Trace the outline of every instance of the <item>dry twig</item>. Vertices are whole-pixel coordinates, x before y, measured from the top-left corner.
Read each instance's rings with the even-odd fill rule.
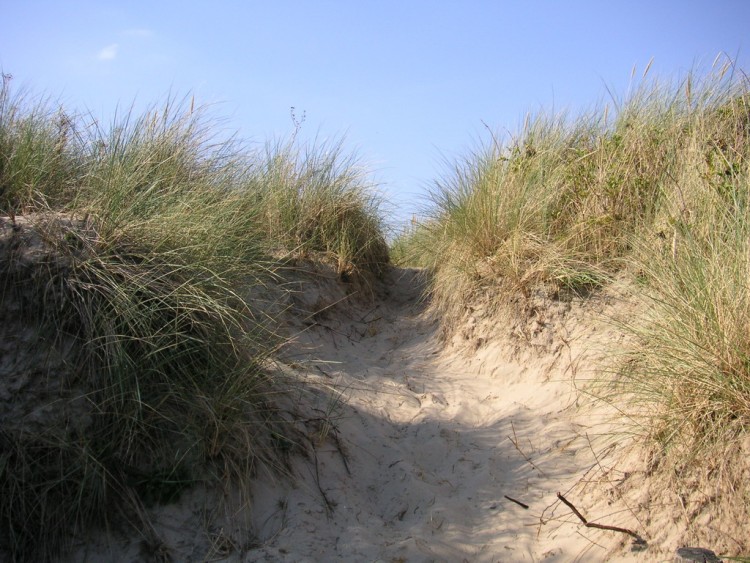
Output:
[[[640,542],[644,541],[638,534],[631,530],[624,528],[589,522],[587,520],[577,509],[577,508],[560,493],[558,491],[557,495],[558,499],[571,509],[573,512],[581,521],[586,527],[618,532],[628,534]]]
[[[529,509],[528,505],[513,498],[506,495],[504,495],[504,498],[520,506],[525,509]]]

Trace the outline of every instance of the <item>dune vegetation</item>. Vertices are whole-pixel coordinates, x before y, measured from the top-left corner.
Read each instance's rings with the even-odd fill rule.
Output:
[[[0,389],[0,545],[15,560],[51,560],[93,526],[116,521],[145,527],[144,507],[174,500],[195,485],[243,490],[258,471],[283,472],[295,443],[292,426],[276,406],[290,383],[275,370],[273,359],[286,337],[280,312],[286,305],[283,276],[300,258],[326,261],[351,290],[369,295],[391,262],[425,269],[429,307],[448,336],[476,300],[519,313],[518,302],[540,294],[553,301],[588,295],[623,280],[642,303],[643,316],[627,318],[625,346],[585,390],[616,408],[627,431],[645,437],[659,463],[678,479],[697,467],[709,468],[718,498],[729,489],[743,499],[735,503],[745,515],[750,490],[732,463],[747,450],[750,415],[750,81],[729,63],[670,83],[649,78],[647,69],[631,93],[580,115],[529,114],[517,136],[495,136],[457,162],[434,185],[428,212],[387,246],[383,210],[366,169],[338,143],[303,145],[293,136],[253,150],[222,136],[207,112],[189,100],[170,100],[139,115],[127,111],[105,126],[85,114],[71,113],[50,100],[15,91],[6,75],[0,93],[0,278],[2,283]]]
[[[627,349],[618,352],[616,365],[601,366],[601,382],[589,390],[615,406],[632,425],[627,430],[648,438],[678,481],[683,470],[700,469],[710,472],[717,492],[734,490],[744,499],[736,473],[731,484],[725,463],[731,463],[750,430],[750,103],[750,81],[729,62],[704,74],[693,73],[674,83],[650,79],[646,73],[627,97],[578,116],[541,114],[528,116],[520,133],[505,143],[494,138],[455,164],[450,172],[435,183],[428,218],[404,232],[394,244],[393,261],[421,265],[432,271],[432,306],[449,332],[477,296],[493,295],[499,306],[541,290],[554,299],[603,287],[616,278],[629,280],[645,303],[646,319],[630,319],[624,328],[633,336]],[[747,501],[735,501],[741,513]]]
[[[4,355],[16,364],[2,366],[8,382],[0,427],[0,545],[15,560],[47,560],[92,525],[122,517],[138,527],[143,506],[173,499],[195,483],[242,488],[260,468],[283,472],[283,453],[293,441],[274,407],[274,394],[285,392],[268,361],[282,340],[278,316],[267,313],[282,292],[275,276],[293,258],[313,254],[334,264],[342,279],[365,287],[384,271],[388,258],[379,208],[366,171],[339,146],[302,147],[293,140],[256,151],[244,149],[234,140],[218,140],[215,124],[187,98],[182,104],[171,100],[140,115],[128,111],[106,127],[88,116],[69,113],[49,100],[14,91],[6,75],[0,95],[0,201]],[[22,346],[31,351],[25,355],[12,352]]]

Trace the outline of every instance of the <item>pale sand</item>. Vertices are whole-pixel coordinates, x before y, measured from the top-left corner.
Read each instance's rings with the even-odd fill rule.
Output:
[[[440,344],[437,327],[424,313],[415,272],[394,272],[386,294],[373,305],[334,306],[318,325],[300,334],[287,350],[298,362],[306,357],[328,359],[327,363],[297,370],[308,384],[324,386],[339,393],[336,404],[322,405],[313,417],[329,416],[332,430],[317,450],[317,478],[307,462],[296,467],[303,480],[295,487],[258,483],[255,530],[262,545],[245,556],[249,561],[547,561],[600,560],[610,556],[628,560],[629,537],[619,533],[586,528],[555,496],[561,491],[583,511],[608,491],[579,493],[581,478],[593,479],[598,470],[594,452],[614,442],[611,436],[604,436],[595,412],[580,413],[575,404],[579,397],[574,376],[581,377],[580,364],[606,337],[617,338],[613,328],[595,319],[599,313],[563,310],[545,320],[544,327],[532,324],[527,339],[508,339],[509,325],[496,327],[497,340],[487,339],[493,328],[481,325],[504,322],[476,312],[452,343]],[[599,516],[602,523],[638,529],[638,521],[622,506],[605,504],[588,517]],[[324,305],[331,287],[322,282],[319,290],[308,289],[302,300],[313,306]],[[551,336],[552,332],[565,333],[568,346]],[[506,499],[506,495],[526,504],[528,510]],[[334,291],[327,298],[330,303],[340,298]],[[590,309],[612,306],[602,302]],[[631,557],[642,561],[643,553]]]

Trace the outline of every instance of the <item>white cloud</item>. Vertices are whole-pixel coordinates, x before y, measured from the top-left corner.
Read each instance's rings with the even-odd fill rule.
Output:
[[[118,44],[111,44],[102,49],[97,56],[98,61],[106,61],[113,60],[117,55],[118,48]]]

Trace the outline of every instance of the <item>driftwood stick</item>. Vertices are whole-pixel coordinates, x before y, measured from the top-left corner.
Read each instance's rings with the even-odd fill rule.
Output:
[[[584,525],[588,526],[588,522],[586,518],[579,512],[575,506],[571,503],[559,492],[557,494],[558,499],[562,501],[566,506],[568,506],[581,521]]]
[[[520,501],[506,495],[504,495],[504,498],[520,506],[525,509],[529,509],[528,505]]]
[[[585,525],[590,528],[595,528],[599,529],[612,531],[619,532],[630,535],[635,539],[640,540],[642,539],[638,534],[631,530],[624,528],[613,526],[594,523],[589,523]]]
[[[559,491],[557,494],[558,499],[571,509],[573,512],[581,521],[586,527],[599,529],[624,533],[631,536],[637,540],[642,541],[642,539],[638,534],[631,530],[624,528],[588,522],[586,518],[582,515],[572,503],[565,498]]]

